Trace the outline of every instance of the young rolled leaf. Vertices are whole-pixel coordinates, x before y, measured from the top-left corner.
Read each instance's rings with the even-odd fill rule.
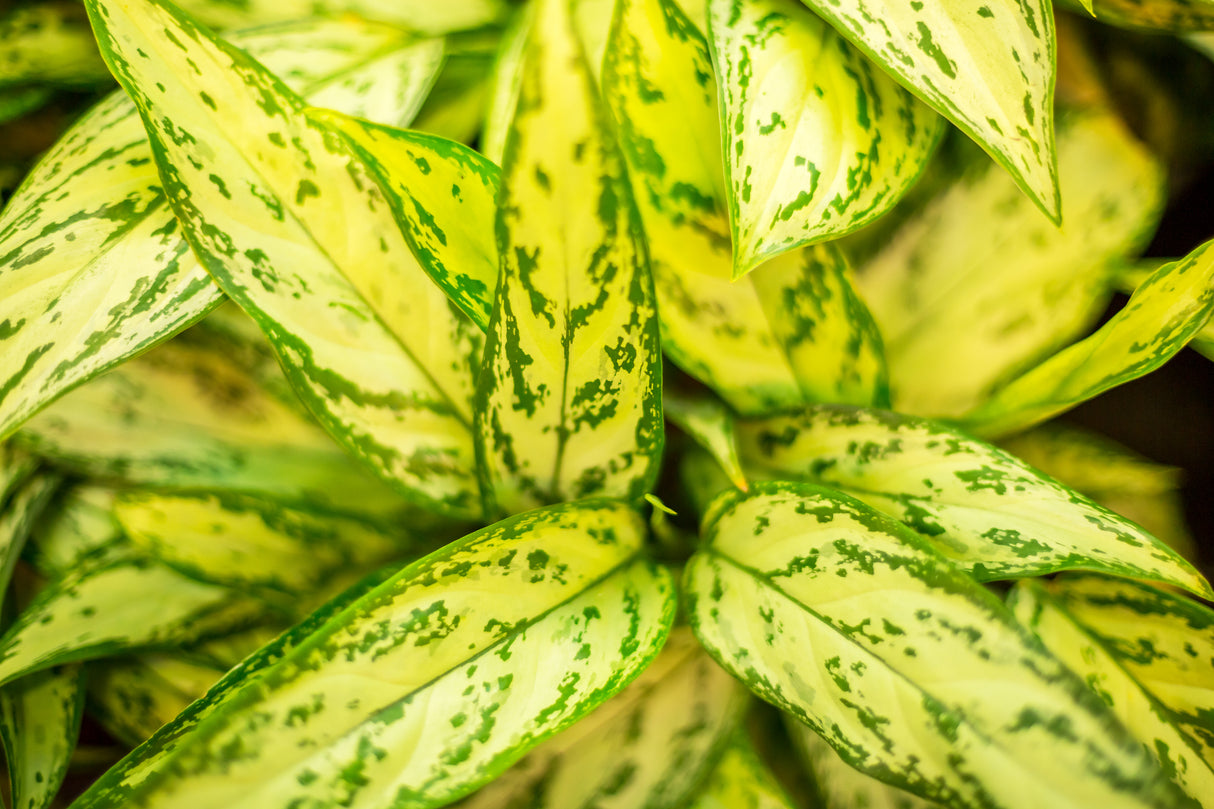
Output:
[[[1052,8],[1048,0],[993,0],[982,4],[922,3],[900,0],[802,0],[894,78],[971,137],[1014,177],[1017,183],[1052,220],[1058,221],[1061,214],[1054,147],[1053,112],[1055,37]]]
[[[533,33],[528,42],[518,108],[507,143],[496,228],[501,271],[476,397],[477,452],[485,498],[509,513],[542,503],[595,495],[638,497],[652,486],[663,444],[660,344],[653,287],[644,240],[618,148],[587,71],[585,58],[574,32],[567,0],[539,0]]]
[[[879,337],[866,310],[852,289],[845,260],[833,247],[817,246],[786,254],[765,266],[763,272],[732,283],[731,247],[720,141],[711,135],[687,139],[686,132],[714,133],[719,125],[717,94],[707,42],[672,0],[624,0],[615,16],[604,69],[604,96],[613,113],[646,233],[658,298],[664,350],[675,363],[719,393],[734,409],[746,414],[764,414],[819,400],[872,404],[882,399],[886,375]]]
[[[891,515],[930,540],[935,549],[980,581],[1040,575],[1061,570],[1083,569],[1166,582],[1206,597],[1214,593],[1206,579],[1179,555],[1138,526],[1038,472],[1007,453],[935,422],[881,411],[819,406],[798,414],[738,424],[743,461],[772,476],[812,481],[843,491]]]
[[[672,390],[666,390],[663,397],[665,415],[716,460],[733,485],[744,491],[749,487],[738,455],[736,433],[733,416],[719,401],[708,396],[692,396]]]
[[[462,809],[620,809],[682,807],[708,774],[728,742],[746,703],[745,690],[701,649],[688,628],[674,629],[661,654],[630,686],[570,728],[534,750],[511,769],[461,804]]]
[[[79,666],[67,666],[56,670],[40,672],[0,688],[0,741],[3,745],[8,770],[10,806],[22,809],[49,809],[67,773],[72,754],[75,749],[83,715],[84,687]]]
[[[1065,592],[1068,583],[1064,580],[1049,585],[1030,580],[1018,582],[1010,597],[1010,603],[1020,621],[1042,639],[1045,645],[1084,680],[1111,708],[1142,745],[1154,754],[1173,781],[1200,805],[1214,794],[1214,762],[1204,760],[1202,745],[1194,739],[1192,730],[1181,727],[1169,710],[1127,671],[1105,645],[1071,617],[1060,600],[1052,594],[1055,589]],[[1184,682],[1186,688],[1202,688],[1214,694],[1214,663]],[[1187,633],[1175,637],[1182,644],[1187,641]]]
[[[376,186],[340,139],[305,118],[304,101],[248,56],[159,1],[98,2],[88,6],[104,57],[143,117],[166,194],[196,255],[226,293],[265,329],[299,397],[341,444],[402,493],[429,508],[460,517],[478,513],[471,434],[471,370],[477,346],[476,334],[420,269]]]
[[[87,671],[90,714],[115,738],[133,747],[138,746],[179,715],[193,702],[203,696],[223,675],[224,669],[180,655],[151,654],[135,657],[99,661],[89,665]]]
[[[793,0],[712,0],[708,5],[713,57],[721,79],[721,126],[725,147],[733,253],[733,277],[740,277],[776,255],[806,244],[837,238],[858,229],[888,211],[919,176],[942,131],[942,120],[888,77],[818,17]]]
[[[811,726],[851,765],[896,786],[952,807],[1174,807],[1178,792],[1093,693],[1017,624],[1005,606],[904,526],[839,493],[806,484],[757,484],[750,494],[731,493],[720,498],[705,522],[702,547],[684,572],[692,627],[713,656],[761,696]]]
[[[996,436],[1018,431],[1065,411],[1109,389],[1139,377],[1163,365],[1201,331],[1214,309],[1214,242],[1206,242],[1184,258],[1160,268],[1138,288],[1125,307],[1089,337],[1061,351],[1010,382],[964,419],[968,428],[983,435]]]
[[[376,125],[336,113],[308,111],[309,117],[339,132],[350,143],[379,184],[417,260],[428,275],[469,319],[483,330],[488,328],[497,281],[499,263],[494,228],[500,169],[472,149],[443,138]]]
[[[889,234],[878,230],[871,240],[880,246],[872,256],[857,262],[857,284],[883,334],[896,410],[928,417],[959,417],[983,403],[1001,383],[1082,335],[1102,312],[1111,295],[1108,264],[1144,248],[1161,215],[1165,198],[1164,168],[1111,112],[1075,112],[1061,118],[1058,133],[1060,182],[1063,195],[1063,226],[1045,221],[1007,176],[967,142],[955,143],[955,168],[936,163],[929,180],[942,188]]]
[[[688,806],[692,809],[791,809],[794,805],[776,779],[759,757],[744,730],[738,730],[735,734],[708,779],[703,789]],[[879,809],[879,807],[866,807],[866,809]]]
[[[306,639],[249,676],[213,691],[189,733],[165,736],[172,744],[157,758],[157,739],[134,757],[152,756],[140,776],[104,778],[81,799],[81,806],[230,806],[284,807],[301,805],[439,807],[495,777],[529,748],[562,729],[619,690],[651,661],[667,635],[674,610],[672,583],[666,573],[640,557],[644,528],[639,516],[621,504],[601,499],[521,514],[477,532],[413,564],[306,633]],[[354,700],[349,683],[359,683]]]
[[[126,95],[118,91],[83,116],[33,169],[0,217],[0,436],[6,435],[36,411],[69,390],[168,338],[213,310],[223,296],[191,252],[165,200],[142,123]],[[336,21],[314,19],[233,36],[234,43],[248,47],[272,70],[282,70],[295,90],[342,110],[405,124],[431,83],[425,71],[437,69],[442,45],[418,40],[396,29],[347,19]]]

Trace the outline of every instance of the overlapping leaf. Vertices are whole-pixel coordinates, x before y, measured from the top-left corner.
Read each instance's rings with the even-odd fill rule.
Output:
[[[40,408],[72,388],[169,337],[215,308],[222,295],[194,258],[165,200],[141,122],[128,98],[119,91],[85,114],[35,167],[0,217],[0,424],[0,435],[5,435]],[[379,116],[392,123],[404,123],[423,98],[441,57],[441,45],[418,40],[396,29],[351,20],[333,21],[311,20],[234,37],[273,69],[281,68],[297,90],[344,111]]]
[[[793,0],[713,0],[708,5],[714,62],[720,76],[722,118],[733,242],[734,278],[745,274],[772,257],[802,245],[828,240],[854,231],[888,211],[917,178],[943,129],[937,115],[889,78],[818,17]]]
[[[115,738],[133,747],[142,743],[184,711],[189,704],[201,697],[223,675],[224,669],[179,655],[150,654],[143,656],[102,661],[90,665],[87,671],[90,714]]]
[[[285,807],[304,803],[321,805],[438,807],[491,779],[533,745],[560,730],[617,691],[649,663],[664,640],[673,616],[673,590],[668,575],[639,557],[644,528],[637,514],[612,501],[586,501],[519,515],[478,532],[414,564],[305,633],[304,640],[267,665],[212,692],[187,735],[167,732],[134,755],[150,762],[141,777],[129,766],[100,781],[82,798],[80,806],[230,806]]]
[[[934,552],[925,541],[901,525],[854,500],[812,485],[779,483],[756,486],[752,494],[723,496],[706,521],[703,547],[689,563],[685,576],[692,625],[711,653],[757,693],[813,727],[853,766],[922,796],[956,807],[1174,807],[1178,795],[1157,766],[1093,693],[1021,628],[997,598]]]
[[[738,731],[721,757],[703,789],[689,805],[690,809],[792,809],[793,804],[775,778],[759,758],[744,731]]]
[[[1060,214],[1053,127],[1055,40],[1052,6],[1047,0],[993,0],[981,4],[921,3],[916,0],[802,0],[891,75],[969,135],[1011,173],[1016,182],[1050,218],[1057,220]]]
[[[753,276],[732,284],[731,248],[720,141],[710,134],[718,129],[717,92],[707,44],[694,25],[671,0],[625,0],[616,17],[604,67],[604,96],[613,113],[646,233],[659,303],[664,350],[676,364],[717,391],[732,407],[744,413],[761,414],[819,400],[872,404],[884,395],[885,371],[879,337],[865,308],[851,288],[846,262],[832,247],[812,247],[778,257]],[[700,133],[689,141],[686,132]]]
[[[821,406],[793,415],[739,424],[742,459],[773,476],[814,481],[844,491],[893,516],[930,540],[936,549],[981,581],[1029,576],[1068,569],[1084,569],[1167,582],[1202,595],[1211,595],[1210,585],[1187,561],[1136,525],[1042,475],[1007,453],[937,423],[883,411]]]
[[[926,416],[957,417],[983,403],[1000,383],[1078,337],[1101,313],[1110,296],[1108,264],[1144,246],[1162,213],[1164,169],[1109,111],[1071,114],[1060,121],[1058,141],[1064,222],[1060,228],[1043,219],[1006,176],[975,149],[956,149],[956,169],[941,168],[931,180],[942,188],[896,230],[873,237],[881,247],[871,257],[858,263],[858,286],[881,329],[888,357],[895,405],[898,410]]]
[[[10,805],[22,809],[48,809],[66,776],[81,724],[84,693],[81,671],[78,666],[69,666],[57,670],[40,672],[0,688],[0,741],[3,745],[8,770]]]
[[[1041,638],[1048,648],[1086,681],[1144,746],[1153,753],[1173,781],[1201,806],[1209,806],[1208,800],[1214,795],[1214,761],[1204,760],[1202,746],[1150,692],[1134,678],[1101,641],[1072,618],[1063,605],[1068,587],[1064,580],[1055,585],[1044,585],[1035,581],[1019,582],[1011,597],[1012,606],[1021,622]],[[1214,662],[1206,661],[1207,665],[1196,668],[1183,684],[1186,689],[1202,690],[1214,696]],[[1173,646],[1190,643],[1191,627],[1179,623],[1170,639]],[[1081,595],[1099,592],[1101,581],[1093,579],[1081,587]],[[1111,583],[1105,593],[1114,597],[1121,585]],[[1061,601],[1051,593],[1055,590],[1062,593]]]
[[[1163,365],[1201,331],[1214,311],[1214,242],[1207,242],[1182,259],[1161,267],[1141,285],[1123,308],[1091,336],[1057,353],[1001,388],[981,407],[966,416],[967,427],[985,435],[1000,435],[1020,430],[1058,414],[1109,389],[1139,377]]]
[[[656,475],[663,442],[660,347],[653,285],[642,233],[618,149],[588,74],[584,54],[574,33],[568,5],[564,0],[540,0],[526,52],[518,107],[507,143],[496,229],[501,270],[476,399],[477,452],[486,496],[508,512],[542,503],[600,494],[637,497],[647,491]]]

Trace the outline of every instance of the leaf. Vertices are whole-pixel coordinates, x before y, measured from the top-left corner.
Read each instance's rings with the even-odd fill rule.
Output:
[[[786,409],[820,398],[858,400],[870,404],[881,397],[885,374],[879,339],[864,307],[851,289],[845,261],[832,246],[813,247],[785,255],[765,266],[763,272],[731,284],[732,263],[720,143],[715,137],[697,137],[689,149],[686,132],[714,132],[718,128],[717,93],[707,45],[695,27],[670,0],[624,0],[614,23],[604,68],[604,97],[612,111],[647,237],[658,300],[664,350],[675,363],[718,393],[735,411],[755,415]],[[797,296],[814,293],[821,309]]]
[[[1214,676],[1210,670],[1214,654],[1214,613],[1208,607],[1136,582],[1090,576],[1068,579],[1049,589],[1053,600],[1080,626],[1163,708],[1168,719],[1194,744],[1208,767],[1214,767]]]
[[[719,401],[708,396],[696,396],[686,395],[668,388],[663,395],[664,413],[670,420],[712,456],[733,485],[744,491],[749,487],[738,454],[734,418]]]
[[[1201,745],[1192,738],[1191,732],[1181,728],[1168,710],[1128,672],[1099,640],[1075,621],[1051,591],[1056,588],[1031,580],[1019,582],[1011,594],[1010,602],[1019,620],[1041,638],[1048,648],[1086,681],[1134,735],[1157,759],[1173,781],[1200,805],[1214,794],[1214,762],[1203,761]],[[1204,686],[1207,692],[1214,694],[1214,671],[1205,671],[1203,676],[1186,678],[1185,688],[1194,689]],[[1183,647],[1191,628],[1176,626],[1181,632],[1172,638],[1173,643]],[[1119,588],[1115,585],[1106,591],[1111,595]],[[1057,588],[1065,592],[1066,583],[1060,582]],[[1092,579],[1095,589],[1099,587],[1099,580]]]
[[[435,807],[447,804],[497,775],[530,747],[567,726],[622,687],[650,662],[668,633],[674,607],[670,577],[640,557],[644,522],[623,505],[601,499],[521,514],[477,532],[413,564],[328,619],[277,660],[212,692],[190,732],[160,739],[171,748],[148,768],[122,782],[122,770],[102,779],[81,798],[80,806],[213,806],[217,802],[269,808],[303,804],[316,805]],[[156,756],[157,738],[134,757]],[[357,700],[350,700],[349,683],[358,682]],[[416,744],[424,727],[426,744]]]
[[[202,696],[224,673],[223,669],[174,655],[160,654],[102,661],[89,665],[88,672],[90,714],[115,738],[132,747],[141,744],[161,727],[174,719],[191,703]]]
[[[0,511],[0,600],[7,592],[14,569],[36,520],[47,506],[62,480],[59,475],[47,472],[35,474],[24,481]]]
[[[489,160],[499,165],[503,162],[507,140],[515,114],[522,86],[524,58],[535,15],[536,4],[530,3],[521,6],[514,11],[498,45],[493,63],[490,82],[491,88],[485,118],[485,125],[480,140],[480,149]]]
[[[689,809],[791,809],[794,805],[773,775],[761,761],[744,731],[738,730],[710,776],[704,788],[689,805]]]
[[[438,4],[425,0],[251,0],[234,4],[228,0],[183,0],[175,4],[206,24],[218,28],[241,27],[296,20],[309,17],[353,17],[393,24],[422,34],[439,35],[492,24],[503,17],[508,6],[503,0],[451,0]]]
[[[500,169],[472,149],[443,138],[376,125],[334,113],[308,111],[309,117],[341,134],[350,143],[378,183],[415,257],[432,280],[469,319],[484,331],[488,327],[498,275],[497,245],[493,235],[497,195],[500,184]]]
[[[159,487],[216,489],[257,494],[292,504],[385,520],[398,519],[406,503],[334,444],[321,430],[265,391],[251,375],[229,362],[230,344],[200,340],[176,340],[119,367],[71,393],[26,424],[17,441],[72,470],[93,477]]]
[[[855,806],[870,809],[938,809],[938,805],[878,780],[856,769],[843,760],[833,748],[808,726],[790,718],[784,723],[794,745],[812,775],[814,783],[821,795],[820,809],[850,809]]]
[[[1053,221],[1059,222],[1060,210],[1053,128],[1055,40],[1052,8],[1047,0],[993,0],[975,8],[972,4],[918,3],[905,0],[804,0],[812,9],[898,81],[981,145]]]
[[[461,804],[461,809],[540,809],[545,806],[566,809],[656,809],[682,806],[715,763],[742,713],[746,698],[744,689],[701,650],[688,628],[675,628],[658,658],[628,687],[572,727],[547,741],[502,775]]]
[[[489,87],[489,74],[492,62],[492,52],[482,47],[478,39],[471,47],[459,48],[458,40],[452,39],[448,41],[446,62],[425,102],[412,123],[410,128],[467,143],[471,142],[480,132],[488,103]]]
[[[1007,453],[934,422],[882,411],[820,406],[795,415],[739,424],[740,448],[744,463],[778,476],[809,480],[836,488],[890,514],[930,540],[934,548],[980,581],[1022,577],[1072,569],[1084,569],[1167,582],[1205,596],[1212,592],[1209,584],[1190,564],[1143,529],[1034,470]]]
[[[1179,261],[1164,265],[1139,287],[1126,305],[1094,334],[1046,359],[996,392],[984,405],[966,416],[967,428],[984,435],[995,436],[1020,430],[1058,414],[1109,389],[1139,377],[1163,365],[1201,331],[1214,309],[1214,242],[1207,242]]]
[[[81,726],[84,691],[79,667],[73,666],[38,673],[0,689],[0,742],[4,747],[10,787],[10,805],[22,809],[48,809],[65,778]]]
[[[0,124],[18,119],[46,105],[54,95],[54,90],[45,86],[30,86],[0,89]],[[13,186],[25,174],[24,169],[14,169],[17,173],[17,178],[13,182]],[[6,178],[5,188],[6,192],[12,188],[8,183]]]
[[[306,596],[336,574],[354,569],[363,573],[393,558],[405,556],[413,543],[433,544],[437,537],[410,536],[408,528],[397,529],[395,536],[373,526],[352,519],[312,513],[237,494],[196,492],[173,495],[134,491],[123,493],[115,503],[114,515],[131,541],[154,557],[193,578],[260,594],[267,591],[289,601]]]
[[[720,77],[721,125],[725,147],[733,244],[733,277],[738,278],[775,256],[796,247],[843,236],[882,216],[908,190],[923,169],[942,131],[940,118],[886,76],[819,18],[792,0],[712,0],[708,3],[713,59]]]
[[[1128,28],[1173,32],[1204,31],[1214,27],[1214,6],[1207,0],[1076,0],[1099,20]]]
[[[99,86],[104,88],[111,80],[108,70],[98,54],[95,42],[79,10],[68,4],[43,3],[10,10],[0,21],[0,86],[35,83],[71,87],[87,90]]]
[[[44,513],[31,532],[23,555],[42,576],[49,579],[58,578],[81,566],[94,563],[125,551],[127,543],[120,527],[113,515],[114,489],[85,483],[70,486],[56,498],[53,508]]]
[[[0,505],[4,504],[12,493],[38,468],[38,462],[36,458],[17,448],[11,443],[0,443]]]
[[[223,299],[217,287],[195,259],[163,197],[143,126],[129,99],[119,91],[82,116],[35,167],[0,216],[0,434],[5,437],[30,416],[67,391],[159,343],[205,316]],[[437,68],[435,42],[421,42],[397,30],[358,21],[306,21],[234,37],[235,43],[248,45],[272,70],[281,67],[290,80],[305,81],[294,88],[347,111],[381,115],[392,122],[404,122],[430,85],[423,71]],[[298,67],[305,50],[314,65],[309,71]]]
[[[878,233],[872,239],[880,247],[872,257],[857,263],[857,284],[883,334],[897,410],[932,417],[958,417],[981,405],[1001,383],[1083,334],[1101,314],[1110,297],[1109,264],[1144,247],[1161,215],[1165,195],[1163,166],[1136,140],[1112,112],[1066,114],[1059,123],[1058,144],[1063,226],[1045,222],[1009,179],[975,149],[956,149],[956,169],[939,164],[930,180],[942,187],[890,234]]]
[[[853,766],[918,795],[956,807],[1008,807],[1175,806],[1175,792],[1150,759],[1083,684],[1022,629],[997,598],[938,555],[915,533],[844,495],[804,484],[757,484],[751,494],[725,494],[704,523],[704,544],[684,572],[692,627],[713,656],[761,696],[811,726]]]
[[[303,101],[246,55],[158,2],[105,3],[98,0],[89,6],[103,54],[143,117],[168,198],[196,254],[227,295],[253,316],[267,333],[297,393],[325,428],[347,449],[406,496],[435,511],[465,518],[477,514],[471,434],[471,371],[478,346],[475,334],[419,268],[377,189],[338,138],[306,120]],[[234,117],[242,122],[238,132],[228,125]]]
[[[168,648],[246,623],[266,612],[264,606],[227,588],[191,580],[166,567],[144,559],[128,558],[98,566],[88,566],[51,582],[35,596],[0,639],[0,685],[57,665],[143,650]]]
[[[693,507],[695,513],[701,515],[705,513],[714,499],[723,492],[735,487],[724,471],[719,462],[707,451],[697,447],[682,454],[679,466],[679,478],[681,485]]]
[[[501,270],[476,396],[477,455],[485,498],[508,512],[542,503],[598,495],[638,497],[654,484],[663,442],[660,345],[653,288],[642,234],[620,156],[603,111],[599,107],[564,0],[541,0],[527,51],[519,103],[506,150],[496,227]]]

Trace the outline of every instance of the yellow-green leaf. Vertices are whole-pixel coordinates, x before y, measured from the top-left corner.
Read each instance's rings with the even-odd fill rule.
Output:
[[[468,44],[455,39],[448,40],[446,62],[425,102],[412,123],[411,128],[466,143],[471,142],[481,131],[490,90],[490,73],[493,59],[491,47],[478,37]]]
[[[30,83],[42,83],[86,89],[110,84],[111,78],[98,52],[84,15],[70,4],[45,2],[13,9],[0,20],[0,86]]]
[[[645,527],[639,516],[620,503],[598,500],[530,512],[483,529],[411,565],[319,624],[302,629],[304,639],[241,676],[229,677],[195,711],[189,733],[160,735],[81,797],[79,807],[257,807],[264,809],[303,805],[426,809],[446,805],[496,776],[530,748],[564,728],[621,689],[653,659],[668,633],[674,610],[673,584],[668,574],[640,557]]]
[[[537,3],[528,3],[515,10],[497,47],[491,75],[491,89],[485,117],[485,125],[480,141],[480,149],[489,160],[500,165],[504,157],[507,138],[514,118],[522,85],[524,57]]]
[[[1214,27],[1214,4],[1207,0],[1073,0],[1101,21],[1130,28],[1154,31],[1174,32],[1207,31]]]
[[[739,459],[733,415],[717,400],[708,396],[693,396],[673,390],[666,390],[663,398],[665,415],[713,457],[734,486],[745,491],[749,487]]]
[[[1207,242],[1179,261],[1162,266],[1139,287],[1124,308],[1090,336],[1048,358],[998,390],[984,405],[965,417],[968,428],[985,435],[1000,435],[1020,430],[1058,414],[1109,389],[1139,377],[1163,365],[1202,330],[1214,309],[1214,242]]]
[[[692,627],[711,653],[755,692],[812,727],[850,764],[916,794],[955,807],[1015,809],[1174,806],[1177,794],[1155,763],[1084,684],[1025,631],[997,598],[933,551],[924,540],[896,522],[841,494],[805,484],[757,484],[750,494],[730,493],[719,499],[704,526],[702,547],[684,573]]]
[[[36,522],[50,502],[61,481],[60,475],[49,472],[42,472],[33,475],[23,481],[6,502],[0,497],[0,599],[6,594],[17,562]]]
[[[1051,219],[1059,220],[1060,210],[1053,128],[1055,45],[1053,11],[1049,0],[989,0],[980,4],[943,2],[925,3],[914,0],[802,0],[891,75],[971,137],[1013,176],[1017,183]]]
[[[752,474],[813,481],[844,491],[893,516],[929,539],[937,550],[981,581],[1023,577],[1070,569],[1085,569],[1166,582],[1205,596],[1214,594],[1208,582],[1186,560],[1141,528],[1045,476],[1005,452],[938,423],[884,411],[820,406],[797,414],[739,423],[740,451]]]
[[[42,576],[49,579],[58,578],[81,566],[124,552],[127,545],[120,526],[113,516],[114,490],[92,484],[79,484],[69,487],[56,498],[54,508],[42,516],[30,534],[24,556]]]
[[[23,809],[49,809],[67,773],[80,729],[83,712],[84,692],[79,666],[69,666],[60,669],[40,672],[0,688],[0,739],[6,756],[9,785],[9,805]]]
[[[793,0],[713,0],[708,4],[713,56],[720,77],[721,107],[733,242],[733,276],[740,277],[772,257],[802,245],[832,239],[854,231],[888,211],[919,176],[943,128],[937,115],[889,78],[818,17]]]
[[[653,286],[642,233],[618,148],[589,76],[580,43],[574,33],[568,0],[540,0],[526,51],[518,107],[507,142],[496,230],[501,271],[476,398],[477,451],[486,498],[505,511],[518,511],[538,504],[599,494],[636,497],[647,491],[655,478],[663,441],[660,346]]]
[[[177,5],[207,24],[219,28],[253,26],[312,17],[339,17],[343,15],[393,24],[420,33],[438,35],[493,24],[504,16],[509,6],[504,0],[447,0],[438,4],[430,0],[244,0],[236,4],[229,0],[181,0]]]
[[[762,762],[745,732],[739,729],[709,777],[703,789],[689,805],[689,809],[791,809],[794,805],[773,775]],[[877,807],[865,807],[865,809],[880,809]]]
[[[142,656],[101,661],[89,665],[87,672],[90,713],[113,737],[132,747],[138,746],[181,713],[191,703],[202,696],[225,673],[221,668],[180,655],[150,654]]]
[[[1009,598],[1019,620],[1041,638],[1048,648],[1084,679],[1170,775],[1173,781],[1202,806],[1210,805],[1207,801],[1214,797],[1214,761],[1204,761],[1202,746],[1194,737],[1194,728],[1183,728],[1165,707],[1123,666],[1098,637],[1078,623],[1066,610],[1068,584],[1065,580],[1050,586],[1031,580],[1019,582]],[[1214,696],[1214,661],[1207,661],[1207,665],[1193,672],[1184,684],[1187,689],[1203,689]],[[1188,642],[1188,634],[1196,627],[1176,625],[1177,634],[1171,637],[1173,648]],[[1081,589],[1088,597],[1098,591],[1098,580],[1093,579]],[[1120,586],[1114,585],[1104,592],[1114,599]]]

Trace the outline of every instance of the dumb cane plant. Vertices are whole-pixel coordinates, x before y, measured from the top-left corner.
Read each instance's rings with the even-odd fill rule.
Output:
[[[696,807],[1214,807],[1214,619],[1209,582],[1171,546],[1167,472],[1087,436],[1036,424],[1162,364],[1201,332],[1214,306],[1214,249],[1152,267],[1134,264],[1165,201],[1162,164],[1120,122],[1070,18],[1041,0],[923,3],[894,0],[664,0],[296,4],[85,0],[99,52],[121,88],[84,115],[32,169],[0,218],[0,585],[8,591],[0,649],[0,729],[15,808],[50,807],[72,761],[83,710],[132,750],[82,790],[72,807]],[[1115,22],[1186,31],[1214,22],[1205,0],[1100,1],[1086,11]],[[1119,283],[1137,287],[1127,305],[1088,335]],[[1158,526],[1153,533],[1036,468]]]

